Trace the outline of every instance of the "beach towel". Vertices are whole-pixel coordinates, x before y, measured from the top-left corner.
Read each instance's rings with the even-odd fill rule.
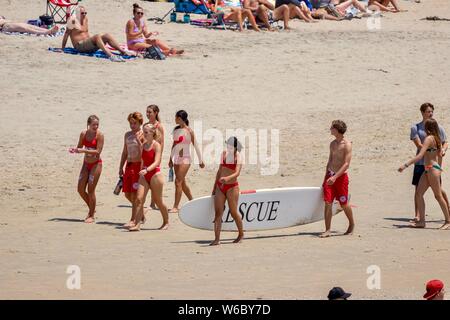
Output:
[[[9,32],[1,31],[1,33],[9,35],[24,35],[29,36],[46,37],[52,38],[54,37],[58,37],[64,35],[65,31],[65,28],[63,27],[56,33],[52,35],[33,34],[27,33],[13,32]]]
[[[52,52],[59,52],[59,53],[63,52],[67,54],[79,55],[92,57],[108,59],[110,58],[102,51],[100,49],[93,53],[81,53],[75,49],[70,47],[63,50],[60,48],[53,48],[51,47],[47,49]],[[123,59],[125,59],[129,60],[137,58],[135,56],[121,55],[116,52],[112,52],[116,55],[120,55]]]

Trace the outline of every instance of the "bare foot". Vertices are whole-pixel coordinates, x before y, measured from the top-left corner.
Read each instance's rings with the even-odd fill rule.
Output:
[[[417,217],[416,217],[413,219],[409,220],[409,223],[415,223],[421,220]]]
[[[154,210],[158,210],[157,206],[153,203],[151,203],[150,206],[151,209]]]
[[[215,246],[220,245],[220,241],[219,240],[215,240],[208,245],[210,246]]]
[[[158,228],[158,230],[167,230],[169,226],[169,223],[163,223],[161,227]]]
[[[318,237],[323,238],[330,237],[331,234],[330,231],[326,231],[324,232]]]
[[[132,221],[130,220],[129,222],[123,225],[123,227],[127,228],[134,227],[135,225],[134,221]]]
[[[354,226],[355,225],[349,225],[348,229],[347,230],[344,234],[345,235],[351,235],[353,234]]]
[[[244,235],[240,235],[232,242],[235,243],[241,243],[244,237]]]
[[[177,208],[173,208],[168,211],[170,213],[178,213],[179,211],[179,209]]]
[[[140,223],[138,223],[138,224],[134,226],[129,228],[130,233],[131,232],[136,231],[140,231]]]
[[[411,222],[411,227],[414,228],[425,228],[426,225],[424,221],[423,222],[419,221],[416,222],[412,223]]]
[[[448,230],[450,227],[450,221],[446,221],[439,229],[440,230]]]
[[[90,216],[89,216],[85,218],[84,222],[87,223],[93,223],[95,222],[94,217]]]

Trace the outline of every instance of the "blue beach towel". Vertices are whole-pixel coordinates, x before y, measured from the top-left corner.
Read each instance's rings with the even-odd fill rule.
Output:
[[[73,48],[69,47],[63,50],[60,48],[53,48],[51,47],[47,49],[52,52],[63,52],[67,54],[79,55],[92,57],[108,59],[110,58],[102,51],[100,49],[93,53],[82,53]],[[129,60],[137,58],[135,56],[121,55],[120,56],[124,59],[125,59]],[[120,54],[117,54],[113,52],[114,54],[118,55]]]

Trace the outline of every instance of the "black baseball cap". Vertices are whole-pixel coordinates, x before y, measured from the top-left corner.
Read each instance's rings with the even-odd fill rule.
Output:
[[[328,298],[330,300],[342,299],[346,299],[351,296],[351,293],[347,293],[340,287],[334,287],[329,291]]]

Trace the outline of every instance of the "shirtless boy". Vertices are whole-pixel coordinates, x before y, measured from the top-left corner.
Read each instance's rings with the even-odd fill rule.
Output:
[[[350,235],[353,233],[354,223],[352,210],[348,202],[348,187],[349,181],[347,173],[350,164],[352,149],[351,142],[347,141],[344,137],[347,127],[343,121],[339,120],[333,120],[330,131],[335,138],[330,144],[330,151],[329,158],[326,169],[326,173],[323,185],[323,194],[325,205],[325,232],[320,235],[320,237],[329,237],[332,217],[332,204],[335,198],[338,200],[349,221],[349,226],[344,235]]]
[[[131,131],[126,132],[124,139],[124,144],[119,169],[119,176],[123,177],[123,192],[132,205],[132,215],[129,222],[123,226],[125,227],[133,227],[137,209],[136,200],[136,195],[139,185],[139,173],[141,170],[141,160],[142,147],[144,140],[143,133],[141,127],[143,123],[143,116],[140,112],[136,112],[129,114],[128,119]],[[126,162],[125,172],[123,168]]]
[[[75,49],[83,53],[92,53],[100,49],[114,62],[123,62],[124,60],[122,57],[112,54],[110,50],[105,46],[108,44],[115,49],[119,51],[122,55],[126,55],[129,53],[122,49],[115,39],[109,34],[97,34],[91,37],[89,34],[87,12],[84,6],[78,7],[80,19],[77,21],[76,26],[71,29],[67,28],[62,41],[62,48],[64,51],[69,35]]]

